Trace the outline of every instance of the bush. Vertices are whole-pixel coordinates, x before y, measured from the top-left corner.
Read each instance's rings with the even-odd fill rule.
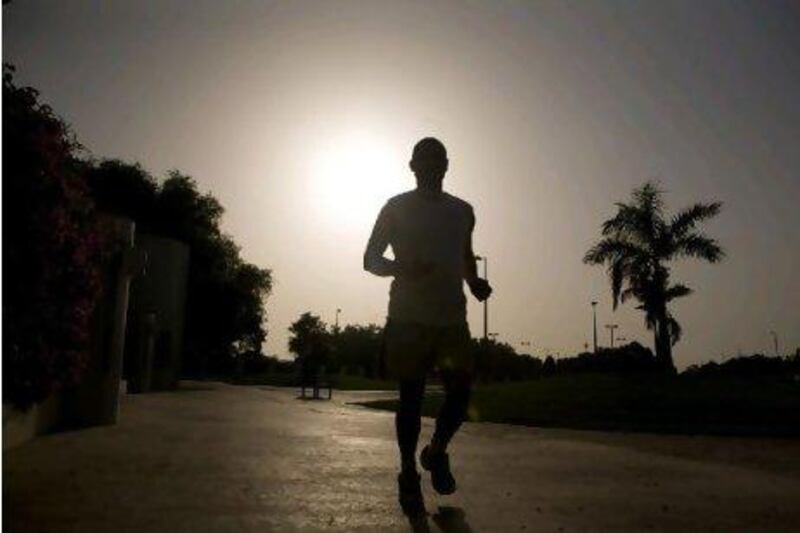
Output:
[[[664,372],[665,367],[659,363],[651,350],[635,342],[623,346],[612,348],[599,348],[596,353],[585,352],[572,357],[559,359],[557,363],[558,372],[566,374],[588,373],[634,374],[651,372],[656,373]]]
[[[777,377],[792,378],[800,372],[800,358],[794,357],[770,357],[760,354],[756,354],[748,356],[741,356],[730,359],[722,363],[712,361],[699,365],[692,365],[681,374],[686,377],[708,378],[727,377],[753,378],[770,377]]]
[[[25,409],[62,386],[76,381],[85,365],[89,339],[91,317],[101,289],[100,266],[101,243],[93,207],[81,169],[74,155],[79,147],[68,127],[49,107],[38,102],[38,92],[30,87],[16,87],[12,78],[13,68],[4,64],[3,82],[3,283],[5,292],[3,298],[3,400]]]

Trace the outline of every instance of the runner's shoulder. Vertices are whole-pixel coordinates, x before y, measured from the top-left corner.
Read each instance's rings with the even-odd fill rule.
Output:
[[[415,190],[410,190],[405,192],[398,194],[392,197],[387,200],[384,208],[391,210],[401,208],[405,205],[408,205],[413,199]]]
[[[416,191],[412,189],[396,195],[391,197],[386,201],[387,205],[392,204],[396,204],[405,202],[412,198],[415,192]]]
[[[470,214],[474,214],[474,209],[470,203],[456,196],[446,192],[443,193],[448,202],[455,206],[460,210],[464,211]]]
[[[405,206],[412,206],[417,204],[419,200],[417,191],[413,189],[396,195],[387,200],[385,207],[390,210],[401,209]],[[463,212],[472,216],[474,212],[473,207],[469,203],[462,199],[449,193],[443,191],[442,195],[446,203],[459,211]]]

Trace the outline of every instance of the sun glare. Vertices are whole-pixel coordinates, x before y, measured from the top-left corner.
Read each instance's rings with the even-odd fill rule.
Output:
[[[316,156],[312,170],[312,193],[315,208],[326,218],[342,228],[366,227],[367,231],[384,202],[391,196],[409,188],[406,164],[400,150],[393,149],[389,143],[368,134],[355,134],[335,139],[320,149]]]

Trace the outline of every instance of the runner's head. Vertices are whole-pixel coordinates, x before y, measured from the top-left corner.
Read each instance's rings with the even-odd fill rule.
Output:
[[[431,137],[426,137],[421,140],[414,146],[411,160],[409,164],[417,179],[418,185],[424,186],[429,185],[440,185],[448,168],[448,161],[446,149],[442,142],[435,138]]]

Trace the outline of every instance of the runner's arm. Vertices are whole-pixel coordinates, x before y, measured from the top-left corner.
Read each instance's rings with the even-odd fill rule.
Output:
[[[478,277],[476,259],[473,249],[472,242],[472,235],[475,224],[474,212],[470,211],[471,217],[471,225],[464,252],[464,278],[468,285],[473,295],[480,301],[486,300],[492,294],[492,289],[487,280]]]
[[[398,270],[396,262],[385,257],[384,254],[389,244],[390,216],[386,205],[381,210],[375,223],[364,254],[363,265],[365,270],[377,276],[385,277],[390,276],[397,276]]]
[[[464,253],[464,279],[470,287],[478,278],[476,259],[473,249],[472,242],[472,233],[475,225],[474,214],[473,217],[472,222]]]

